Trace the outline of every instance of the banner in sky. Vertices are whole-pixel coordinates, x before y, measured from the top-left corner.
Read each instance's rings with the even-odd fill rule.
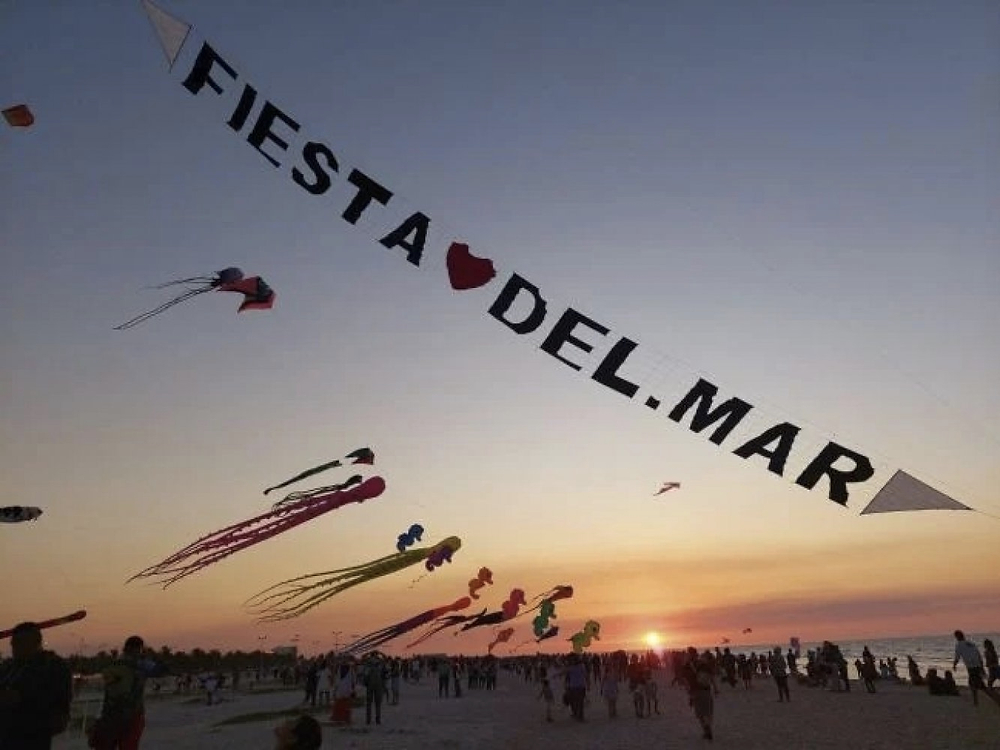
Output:
[[[263,96],[230,61],[203,39],[180,84],[194,96],[220,97],[232,104],[225,124],[274,169],[283,170],[294,185],[313,198],[328,194],[336,181],[346,181],[351,197],[338,207],[341,219],[354,226],[383,225],[373,238],[382,247],[399,255],[415,269],[422,269],[431,253],[442,255],[449,286],[457,292],[472,292],[496,284],[500,286],[485,312],[515,336],[542,335],[540,350],[570,369],[588,376],[592,381],[653,412],[665,413],[669,420],[707,438],[713,444],[803,488],[824,492],[830,501],[846,506],[852,494],[871,496],[880,481],[867,454],[832,440],[804,435],[801,425],[786,420],[760,420],[765,411],[701,375],[689,375],[653,389],[637,377],[642,354],[639,343],[570,306],[553,309],[550,296],[518,271],[505,274],[501,282],[495,260],[476,254],[471,243],[459,238],[446,244],[429,240],[432,219],[420,210],[396,211],[401,199],[383,182],[357,168],[349,168],[325,141],[307,136],[298,120]],[[863,511],[869,513],[903,510],[970,508],[898,470]],[[194,27],[164,12],[150,0],[141,0],[172,70]]]

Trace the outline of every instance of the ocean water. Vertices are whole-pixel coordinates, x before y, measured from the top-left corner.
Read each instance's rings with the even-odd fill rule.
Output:
[[[952,665],[954,659],[955,641],[953,634],[898,638],[876,638],[860,641],[835,641],[849,663],[849,674],[853,682],[857,675],[854,665],[854,660],[860,658],[865,646],[872,652],[877,664],[880,659],[897,658],[897,670],[901,678],[908,679],[906,655],[911,655],[920,667],[921,674],[925,676],[928,668],[936,668],[942,677],[945,670],[952,670],[957,684],[968,685],[967,675],[964,665],[960,662],[957,668],[953,670]],[[771,650],[778,645],[787,653],[789,641],[782,644],[729,644],[729,648],[735,653],[760,653],[764,650]],[[983,655],[983,640],[988,638],[1000,648],[1000,632],[973,632],[965,631],[966,639],[973,642]],[[801,639],[802,666],[807,652],[820,648],[823,642],[811,642]]]

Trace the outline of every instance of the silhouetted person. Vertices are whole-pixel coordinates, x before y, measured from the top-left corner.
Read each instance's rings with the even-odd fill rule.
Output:
[[[44,650],[41,631],[37,624],[25,621],[14,628],[11,638],[12,658],[0,666],[0,748],[15,750],[50,750],[53,736],[64,731],[68,725],[72,695],[72,673],[65,661],[51,651]]]

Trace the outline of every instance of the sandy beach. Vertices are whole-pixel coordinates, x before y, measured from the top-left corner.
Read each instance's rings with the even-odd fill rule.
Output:
[[[779,704],[771,681],[757,679],[751,691],[724,686],[716,704],[715,741],[704,741],[689,709],[685,690],[669,687],[662,671],[656,678],[660,688],[660,714],[637,720],[625,691],[618,700],[619,718],[609,719],[604,705],[595,695],[589,700],[585,723],[574,722],[561,704],[556,706],[553,723],[546,723],[537,687],[503,671],[496,691],[464,691],[460,698],[438,698],[436,683],[403,684],[399,706],[384,706],[381,726],[365,726],[364,710],[355,710],[353,727],[332,727],[324,714],[324,748],[390,749],[459,748],[531,750],[633,748],[681,749],[707,746],[748,750],[769,750],[773,748],[895,750],[899,748],[933,748],[937,750],[1000,749],[1000,708],[981,695],[978,709],[965,689],[959,698],[937,697],[907,685],[879,685],[879,693],[869,695],[856,683],[849,694],[792,686],[792,703]],[[145,750],[197,750],[271,747],[277,718],[220,726],[221,722],[241,716],[295,708],[303,693],[290,690],[255,694],[225,692],[223,702],[209,707],[190,696],[150,698],[147,710],[147,729],[141,746]],[[87,746],[79,731],[58,737],[54,750],[76,750]]]

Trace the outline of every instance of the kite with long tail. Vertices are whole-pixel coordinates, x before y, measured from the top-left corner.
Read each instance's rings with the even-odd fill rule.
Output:
[[[493,648],[501,643],[509,641],[515,631],[514,627],[508,627],[499,631],[496,635],[494,640],[488,645],[488,653],[492,654]]]
[[[548,591],[533,598],[532,603],[541,600],[539,604],[533,606],[523,614],[527,614],[540,608],[545,601],[555,602],[564,599],[572,598],[575,589],[570,585],[557,585]]]
[[[160,562],[132,576],[129,580],[158,577],[164,579],[164,588],[175,582],[233,554],[316,518],[326,513],[352,503],[360,503],[379,496],[385,491],[385,481],[377,475],[349,489],[337,490],[328,494],[309,497],[219,530],[199,539]]]
[[[202,294],[214,291],[225,291],[243,294],[244,298],[237,312],[254,309],[269,309],[273,306],[276,296],[273,290],[259,277],[251,277],[245,278],[242,270],[231,266],[211,276],[199,276],[179,279],[161,284],[153,288],[162,289],[174,286],[187,286],[186,291],[155,308],[143,313],[116,327],[115,330],[124,330],[136,326],[176,305]]]
[[[31,506],[7,506],[5,507],[0,507],[0,522],[7,523],[17,523],[37,520],[43,513],[42,509]]]
[[[433,608],[398,623],[380,629],[366,635],[344,648],[341,652],[349,655],[359,655],[376,648],[404,634],[431,622],[436,619],[449,613],[465,609],[471,605],[471,599],[467,596],[458,599],[450,604]]]
[[[487,613],[478,617],[464,625],[459,631],[462,632],[478,627],[489,625],[495,625],[510,619],[514,619],[518,613],[519,607],[526,604],[525,592],[519,588],[514,588],[510,593],[508,600],[503,603],[500,610]]]
[[[268,488],[263,491],[264,496],[275,490],[280,489],[297,482],[330,469],[350,464],[365,464],[370,465],[374,464],[375,455],[371,448],[366,447],[357,449],[347,454],[344,458],[331,461],[306,470],[278,484]]]
[[[427,631],[426,631],[416,640],[406,645],[406,649],[410,649],[419,644],[441,631],[476,619],[485,615],[488,611],[484,608],[479,613],[472,615],[452,615],[438,618]]]
[[[304,575],[277,583],[251,597],[245,604],[259,615],[259,622],[269,622],[295,618],[343,591],[371,580],[398,572],[421,562],[430,570],[450,561],[452,554],[462,546],[459,537],[449,537],[432,546],[403,551],[355,566],[320,573]]]
[[[511,650],[517,652],[521,647],[530,643],[540,643],[543,641],[557,636],[560,630],[559,626],[552,626],[540,636],[536,638],[530,638],[520,642]]]
[[[85,618],[88,613],[84,610],[79,610],[68,615],[48,620],[34,623],[40,629],[45,629],[62,625],[81,620]],[[0,639],[4,639],[10,637],[13,633],[15,629],[11,628],[6,630],[0,631]]]

